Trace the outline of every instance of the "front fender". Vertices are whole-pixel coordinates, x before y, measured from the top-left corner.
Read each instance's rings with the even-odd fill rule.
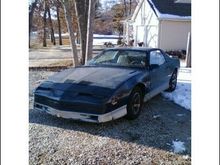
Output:
[[[114,105],[114,102],[122,102],[127,104],[129,96],[134,88],[137,86],[142,86],[142,87],[144,91],[143,95],[144,94],[148,91],[150,84],[149,80],[149,76],[148,72],[144,72],[146,73],[141,73],[132,77],[128,79],[118,86],[117,90],[113,93],[111,97],[108,101],[108,103],[113,103]]]

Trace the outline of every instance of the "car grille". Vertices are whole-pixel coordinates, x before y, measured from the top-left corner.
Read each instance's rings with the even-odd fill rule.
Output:
[[[52,99],[48,97],[37,95],[35,93],[35,99],[34,97],[35,102],[45,105],[46,105],[55,109],[59,110],[77,112],[87,113],[96,114],[101,114],[105,113],[105,105],[100,103],[79,102],[81,101],[75,102],[71,101],[59,100]]]

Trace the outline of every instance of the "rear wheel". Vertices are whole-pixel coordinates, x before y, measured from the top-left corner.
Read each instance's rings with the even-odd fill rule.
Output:
[[[170,79],[169,84],[169,88],[166,90],[169,92],[171,92],[175,90],[176,89],[177,81],[177,70],[174,70],[174,71]]]
[[[129,119],[134,119],[138,117],[141,111],[143,102],[143,98],[141,90],[139,87],[135,87],[137,88],[134,88],[129,97],[128,103],[127,106],[127,113],[126,118]]]

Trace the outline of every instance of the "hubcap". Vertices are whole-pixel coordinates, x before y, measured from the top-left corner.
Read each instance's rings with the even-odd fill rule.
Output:
[[[141,97],[139,93],[135,93],[133,96],[132,101],[132,110],[134,114],[137,114],[138,113],[141,106]]]

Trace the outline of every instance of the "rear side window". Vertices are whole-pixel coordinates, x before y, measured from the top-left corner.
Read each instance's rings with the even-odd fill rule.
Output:
[[[150,65],[154,64],[159,65],[161,65],[165,63],[165,59],[163,55],[159,50],[154,50],[156,51],[151,51],[150,54]]]

